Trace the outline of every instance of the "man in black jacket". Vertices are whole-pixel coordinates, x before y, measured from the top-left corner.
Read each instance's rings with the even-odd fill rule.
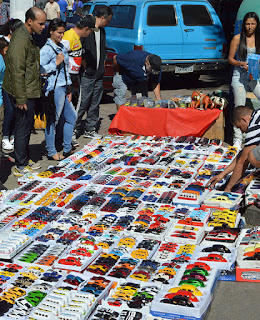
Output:
[[[83,115],[87,112],[87,116],[84,131],[84,137],[91,138],[98,137],[96,130],[97,124],[99,120],[99,104],[101,100],[103,92],[103,78],[105,71],[106,47],[106,37],[104,27],[108,25],[113,15],[112,8],[105,6],[99,8],[95,17],[96,21],[94,26],[100,30],[93,32],[89,37],[82,39],[83,55],[82,65],[84,69],[81,80],[81,86],[80,90],[81,94],[81,98],[77,113],[77,119],[75,129],[76,136],[78,136],[81,129],[81,123]]]

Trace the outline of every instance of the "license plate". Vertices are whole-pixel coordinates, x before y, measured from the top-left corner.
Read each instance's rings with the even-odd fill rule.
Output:
[[[185,67],[180,67],[176,66],[175,69],[175,73],[190,73],[194,71],[194,66],[192,65],[193,66]]]

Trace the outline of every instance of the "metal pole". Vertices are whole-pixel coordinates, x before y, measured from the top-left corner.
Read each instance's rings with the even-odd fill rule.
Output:
[[[30,7],[34,6],[35,2],[34,0],[10,0],[10,17],[12,18],[16,18],[21,19],[24,23],[25,17],[25,13]]]

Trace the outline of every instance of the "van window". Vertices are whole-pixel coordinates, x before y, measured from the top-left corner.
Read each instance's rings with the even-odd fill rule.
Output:
[[[83,11],[83,15],[88,15],[90,11],[91,5],[84,5],[82,9]]]
[[[147,25],[150,26],[173,26],[177,25],[175,8],[171,5],[152,5],[148,7],[147,20]]]
[[[136,6],[128,5],[123,5],[121,6],[117,5],[113,6],[113,5],[109,7],[111,8],[113,12],[113,16],[109,24],[109,27],[114,27],[132,29],[134,28],[135,17],[136,11]]]
[[[184,25],[189,26],[206,26],[213,25],[213,21],[206,7],[202,5],[182,5],[181,8],[183,17]]]

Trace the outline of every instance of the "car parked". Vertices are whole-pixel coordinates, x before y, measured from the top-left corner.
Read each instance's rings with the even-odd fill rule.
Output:
[[[162,59],[162,72],[173,72],[177,74],[189,74],[189,78],[198,78],[201,73],[205,71],[213,71],[224,68],[227,64],[225,51],[226,43],[224,32],[220,21],[214,9],[209,2],[205,0],[193,1],[188,0],[166,1],[151,0],[147,1],[143,0],[107,0],[103,1],[99,0],[95,0],[86,2],[83,8],[85,14],[92,13],[94,16],[100,6],[107,5],[111,7],[114,14],[109,24],[106,28],[107,44],[109,50],[107,63],[106,76],[112,76],[112,58],[113,54],[123,54],[133,50],[142,50],[159,55]],[[105,80],[110,79],[105,76]]]

